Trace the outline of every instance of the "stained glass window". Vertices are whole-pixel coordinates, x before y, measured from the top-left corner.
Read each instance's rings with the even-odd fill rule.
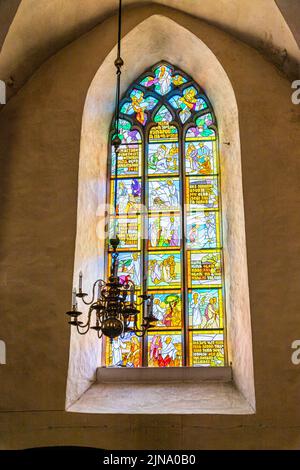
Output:
[[[112,144],[110,154],[108,199],[111,204],[110,220],[108,225],[110,234],[115,221],[120,239],[118,273],[121,279],[133,279],[137,289],[135,295],[154,294],[153,312],[157,320],[155,327],[149,330],[144,338],[139,338],[130,330],[120,337],[104,344],[103,365],[119,367],[174,367],[182,366],[205,367],[209,366],[220,367],[226,365],[225,330],[224,272],[222,242],[222,224],[217,124],[213,109],[203,89],[187,74],[170,64],[163,62],[146,71],[129,89],[121,101],[119,126],[120,148],[118,157],[117,206],[114,214],[116,156]],[[111,261],[110,249],[107,244],[107,269],[109,273]],[[142,310],[137,324],[144,322]],[[110,140],[114,137],[114,120]]]

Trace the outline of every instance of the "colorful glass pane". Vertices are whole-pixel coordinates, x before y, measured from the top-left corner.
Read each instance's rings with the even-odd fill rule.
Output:
[[[149,228],[148,243],[148,249],[163,249],[168,247],[172,248],[181,247],[181,238],[180,217],[175,215],[166,216],[158,215],[156,216],[150,216],[148,224]]]
[[[173,119],[172,115],[169,109],[164,105],[162,106],[161,106],[157,112],[154,117],[154,122],[160,123],[161,122],[171,122]]]
[[[148,273],[147,280],[149,289],[154,287],[158,288],[171,287],[171,288],[180,287],[181,283],[181,256],[180,252],[159,252],[151,253],[151,251],[148,255]]]
[[[147,117],[146,110],[152,110],[155,106],[159,100],[151,96],[145,97],[143,91],[135,89],[130,93],[131,102],[126,102],[122,105],[121,109],[121,113],[130,115],[135,114],[137,120],[140,124],[145,125],[147,121]]]
[[[120,252],[119,255],[118,276],[120,277],[120,283],[124,282],[130,279],[135,283],[138,288],[140,286],[141,276],[141,262],[140,253],[136,252]]]
[[[187,142],[185,145],[186,174],[211,175],[217,173],[216,154],[215,149],[214,142],[208,141],[210,142]]]
[[[150,143],[151,142],[164,142],[169,141],[173,142],[178,140],[178,132],[176,127],[172,126],[165,122],[164,122],[162,123],[161,123],[156,126],[151,127],[149,138]]]
[[[149,76],[146,77],[142,80],[141,80],[140,84],[145,87],[148,88],[154,85],[155,81],[154,77],[149,75]]]
[[[195,331],[190,333],[190,362],[191,366],[204,366],[217,367],[224,366],[224,342],[223,333],[218,331],[200,332]]]
[[[182,339],[181,335],[173,332],[168,333],[157,332],[153,333],[148,333],[148,366],[153,367],[177,367],[182,365]]]
[[[179,169],[178,154],[178,143],[162,143],[160,144],[149,144],[148,151],[148,175],[154,174],[158,176],[161,175],[178,173]]]
[[[201,329],[219,329],[223,327],[223,308],[222,293],[221,289],[196,289],[189,292],[188,297],[189,323],[190,328]]]
[[[188,253],[188,263],[189,283],[189,287],[200,286],[210,286],[212,287],[217,286],[221,286],[222,280],[221,253],[219,250],[201,250],[203,251],[191,252]]]
[[[165,65],[162,65],[155,69],[154,74],[155,72],[155,78],[154,80],[155,88],[154,88],[157,93],[161,95],[165,95],[171,90],[172,84],[172,68]]]
[[[172,79],[173,85],[178,87],[179,86],[187,82],[187,81],[182,75],[178,74],[174,75]]]
[[[141,143],[142,141],[141,135],[139,131],[137,129],[133,129],[131,124],[127,120],[121,119],[119,119],[119,124],[118,135],[121,140],[122,145],[123,144],[136,143]],[[115,137],[115,134],[112,136]]]
[[[196,127],[190,127],[187,132],[186,136],[186,140],[215,140],[216,134],[215,136],[215,131],[209,127],[213,124],[213,118],[211,113],[209,113],[196,119]]]
[[[187,247],[192,249],[211,248],[216,248],[220,246],[220,231],[219,216],[218,212],[214,211],[203,211],[196,213],[187,215],[187,220],[186,239]]]
[[[166,210],[168,211],[179,210],[180,194],[179,183],[179,179],[167,178],[169,179],[150,180],[148,184],[149,184],[149,211],[159,211]]]
[[[141,160],[141,156],[142,150],[141,145],[137,144],[132,144],[128,145],[120,145],[118,152],[118,176],[136,175],[140,176]],[[116,157],[114,148],[112,146],[112,170],[111,168],[112,175],[116,175],[115,174]]]
[[[110,238],[114,236],[115,225],[116,223],[116,232],[120,240],[119,249],[140,249],[140,230],[141,232],[140,218],[134,217],[110,217]]]
[[[182,95],[174,95],[170,98],[169,102],[175,109],[179,109],[181,110],[179,114],[180,119],[183,124],[191,117],[192,112],[197,112],[203,110],[207,108],[207,104],[205,100],[201,98],[197,97],[198,92],[195,87],[191,86],[184,90]]]
[[[117,214],[134,214],[140,211],[141,199],[141,180],[137,178],[131,179],[117,179]],[[114,204],[114,199],[115,183],[113,179],[111,182],[111,207],[113,210]]]
[[[108,342],[106,352],[106,363],[108,366],[133,368],[142,366],[142,355],[141,340],[135,334],[128,332],[130,333],[125,333],[123,338],[119,337],[113,339],[112,343]]]
[[[181,328],[182,324],[182,310],[181,295],[180,291],[177,292],[164,291],[160,293],[159,290],[154,296],[153,313],[157,320],[155,327],[164,328]]]
[[[211,209],[218,208],[218,181],[217,177],[199,177],[197,178],[188,178],[187,197],[187,203],[189,206],[189,210],[193,210],[195,211],[203,209]]]

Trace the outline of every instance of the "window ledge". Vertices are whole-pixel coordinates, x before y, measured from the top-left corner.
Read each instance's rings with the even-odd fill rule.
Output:
[[[209,368],[170,368],[166,369],[146,368],[133,369],[99,368],[97,372],[97,383],[93,384],[67,411],[72,412],[107,414],[251,414],[255,412],[242,395],[236,388],[231,379],[231,367]]]

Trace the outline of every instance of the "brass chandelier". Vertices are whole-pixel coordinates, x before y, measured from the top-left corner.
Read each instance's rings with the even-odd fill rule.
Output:
[[[153,295],[140,295],[138,302],[135,294],[137,290],[133,281],[127,276],[125,281],[121,282],[119,275],[118,277],[119,257],[117,250],[120,241],[116,228],[116,217],[114,217],[114,225],[113,236],[109,241],[113,251],[111,252],[112,260],[110,274],[107,282],[99,278],[93,283],[91,300],[86,300],[88,294],[83,291],[83,276],[80,271],[78,291],[74,288],[72,294],[72,309],[66,313],[70,318],[69,324],[76,328],[79,334],[84,335],[91,329],[96,330],[99,339],[104,335],[111,340],[128,332],[133,332],[139,337],[144,336],[148,329],[154,326],[153,323],[157,321],[153,314]],[[118,44],[117,57],[114,63],[116,68],[117,82],[116,93],[115,131],[112,143],[116,154],[115,175],[114,200],[114,213],[117,214],[117,192],[118,170],[118,156],[121,143],[119,136],[120,88],[121,74],[121,68],[124,64],[121,55],[121,28],[122,0],[119,0],[118,27]],[[82,302],[89,307],[87,321],[83,322],[78,319],[83,314],[78,309],[78,304],[77,299],[81,299]],[[143,310],[143,321],[139,327],[137,320],[141,307]]]

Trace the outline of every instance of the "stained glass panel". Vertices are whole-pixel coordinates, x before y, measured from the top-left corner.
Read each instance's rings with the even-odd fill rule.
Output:
[[[180,194],[179,183],[179,179],[168,178],[166,179],[154,180],[151,179],[148,184],[149,196],[149,210],[152,211],[170,211],[179,210]]]
[[[223,328],[223,308],[222,293],[221,289],[195,289],[189,292],[188,297],[189,322],[190,328],[205,329],[216,329]]]
[[[189,283],[189,287],[200,286],[221,286],[222,280],[221,254],[220,250],[201,250],[203,251],[192,252],[188,252],[188,263]]]
[[[151,367],[177,367],[182,365],[182,339],[181,335],[173,332],[167,333],[154,332],[156,333],[148,333],[148,365]]]
[[[171,288],[180,287],[181,281],[181,256],[179,252],[158,252],[154,253],[148,253],[148,274],[147,278],[148,282],[148,287],[151,288],[155,287],[158,288],[170,287]]]
[[[154,122],[160,123],[161,122],[168,123],[172,121],[173,119],[172,115],[169,109],[164,105],[163,106],[162,105],[154,116]]]
[[[136,120],[144,126],[146,123],[148,118],[146,112],[148,110],[152,110],[155,106],[159,100],[151,96],[145,97],[143,92],[135,88],[130,95],[131,101],[125,102],[121,108],[121,113],[130,115],[135,114]]]
[[[141,180],[137,178],[131,179],[118,179],[117,184],[117,214],[134,214],[140,211],[141,197]],[[115,189],[114,180],[111,180],[111,207],[114,208],[114,193]]]
[[[190,362],[191,366],[206,366],[217,367],[224,366],[224,342],[223,333],[216,330],[217,331],[202,332],[204,331],[198,332],[195,331],[190,333]]]
[[[135,128],[133,128],[131,124],[127,120],[121,119],[119,119],[119,130],[118,135],[121,140],[122,145],[123,144],[136,143],[141,143],[142,141],[141,135],[139,131]]]
[[[141,145],[137,144],[131,144],[129,145],[120,145],[118,153],[118,176],[136,175],[139,176],[141,175],[141,158],[142,150]],[[112,170],[111,168],[112,175],[115,175],[115,171],[116,157],[115,152],[113,147],[112,150]]]
[[[176,127],[172,126],[165,122],[163,122],[155,126],[152,126],[150,130],[149,141],[152,142],[167,142],[165,141],[173,142],[178,140],[178,132]]]
[[[182,313],[181,292],[179,291],[174,292],[166,291],[158,291],[154,294],[154,298],[153,315],[159,320],[156,323],[156,328],[182,328]]]
[[[216,248],[220,246],[220,234],[219,213],[215,211],[203,211],[201,212],[195,213],[187,215],[187,222],[186,239],[187,247],[191,249],[210,248]]]
[[[116,223],[116,229],[118,236],[120,240],[119,249],[122,250],[136,249],[140,249],[140,242],[141,222],[139,217],[128,217],[110,217],[110,238],[114,236],[115,225]]]
[[[108,342],[106,352],[106,362],[107,366],[120,367],[130,367],[128,368],[140,367],[142,364],[142,356],[141,339],[134,334],[130,332],[125,334],[123,338],[119,337],[113,339],[112,343]]]
[[[185,144],[185,150],[186,172],[187,174],[210,175],[217,173],[217,166],[216,157],[215,146],[214,142],[211,141],[207,142],[189,142]]]
[[[187,202],[190,211],[195,210],[193,211],[204,209],[213,209],[218,208],[218,181],[217,177],[203,177],[193,178],[188,178],[187,195]]]
[[[118,273],[121,282],[131,279],[135,282],[138,294],[153,294],[153,312],[158,320],[143,339],[139,339],[131,332],[126,332],[125,337],[113,341],[113,347],[107,340],[105,348],[106,366],[127,367],[221,366],[225,364],[223,338],[225,319],[224,285],[220,201],[219,160],[216,122],[211,104],[203,91],[189,76],[167,63],[163,62],[148,70],[131,86],[120,104],[121,115],[118,124],[118,134],[121,140],[118,158],[117,199],[117,218],[112,213],[108,227],[110,236],[114,235],[114,221],[120,241]],[[111,178],[110,203],[114,202],[115,153],[111,145],[111,159],[109,169]],[[142,306],[136,321],[140,329],[146,310]],[[111,249],[109,247],[107,268],[109,273],[111,261]],[[115,123],[113,119],[111,137],[115,136]],[[130,320],[130,329],[135,327],[134,316]]]
[[[164,144],[149,144],[148,151],[148,174],[150,175],[154,174],[157,176],[168,174],[178,174],[179,169],[178,154],[178,143],[166,143]]]
[[[172,248],[181,247],[181,236],[180,217],[175,215],[166,216],[159,215],[155,216],[149,216],[149,222],[148,249],[160,249],[169,247]]]
[[[196,119],[196,126],[190,127],[188,131],[187,130],[186,139],[187,141],[192,140],[215,140],[215,132],[214,130],[209,128],[213,123],[213,119],[212,114],[209,113]]]
[[[141,279],[141,260],[139,252],[119,252],[119,259],[118,274],[121,283],[131,280],[135,283],[137,287],[140,287]],[[110,259],[111,262],[111,256]]]

